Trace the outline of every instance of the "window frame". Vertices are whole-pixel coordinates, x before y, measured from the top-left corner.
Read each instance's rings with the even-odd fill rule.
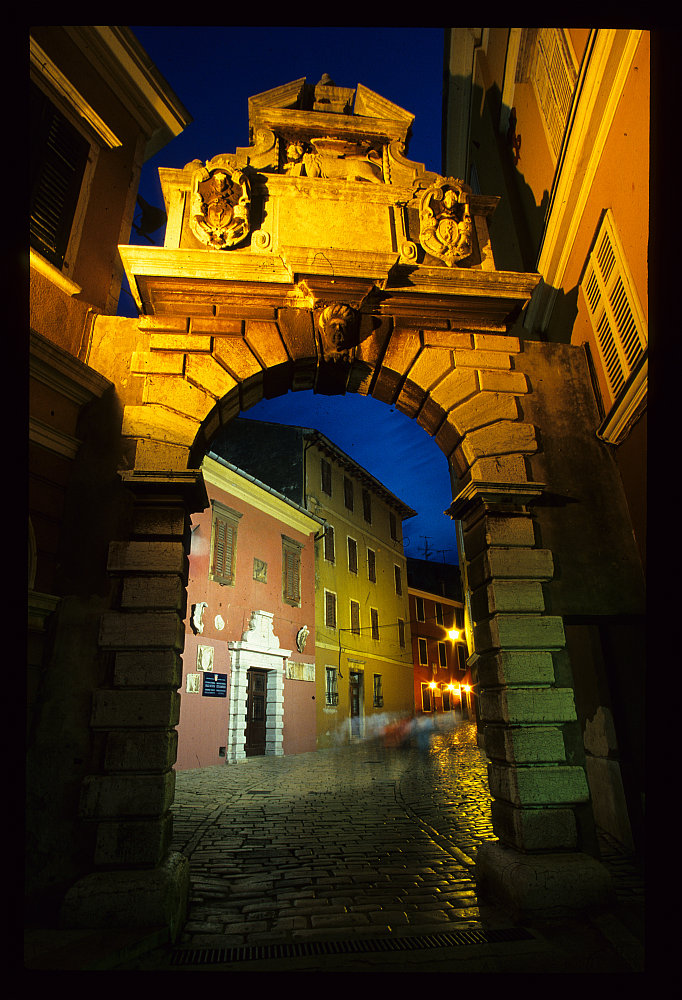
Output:
[[[324,596],[324,617],[325,627],[336,630],[338,621],[337,610],[337,593],[324,588],[323,592]],[[333,624],[330,620],[330,607],[333,607]],[[332,603],[330,605],[330,598]]]
[[[301,556],[304,545],[282,534],[282,602],[293,607],[301,607],[302,596],[301,579]],[[294,584],[291,595],[289,585],[292,580]],[[291,562],[291,569],[288,567]]]
[[[447,658],[447,649],[445,641],[438,641],[438,662],[440,667],[446,669],[448,665]]]
[[[325,666],[325,707],[334,707],[338,706],[339,697],[338,688],[338,675],[337,668],[329,665]]]
[[[415,600],[415,610],[416,620],[420,622],[425,622],[425,608],[424,599],[416,595]]]
[[[357,576],[359,572],[358,547],[357,540],[351,536],[347,536],[347,548],[348,568],[348,572]]]
[[[382,674],[373,674],[373,708],[382,708],[384,704],[384,700],[382,684]]]
[[[324,529],[323,545],[324,547],[324,560],[332,564],[335,564],[335,530],[333,525],[326,523]]]
[[[360,603],[352,599],[350,601],[350,630],[352,634],[361,635],[360,609]],[[354,616],[354,609],[356,613]]]
[[[418,649],[418,663],[423,666],[428,666],[428,646],[427,639],[423,637],[418,637],[417,641]]]
[[[211,498],[211,544],[209,564],[209,580],[223,586],[234,586],[236,579],[236,564],[239,522],[243,514]],[[219,539],[219,525],[223,525],[225,529],[225,537],[223,545],[227,542],[229,528],[230,546],[230,565],[229,574],[216,569],[216,565],[219,555],[218,547]],[[222,569],[225,569],[226,557],[222,558]]]
[[[379,641],[380,637],[379,612],[377,608],[370,608],[371,634],[372,640]]]
[[[363,515],[365,522],[372,525],[372,497],[371,493],[367,488],[363,488],[362,491]]]
[[[344,502],[345,508],[351,512],[354,510],[354,485],[353,480],[346,476],[344,476]]]
[[[367,564],[368,580],[373,583],[377,583],[376,556],[376,551],[368,547],[367,550]]]
[[[398,564],[394,564],[394,576],[395,592],[397,596],[402,596],[403,592],[402,585],[402,575],[401,568]]]
[[[421,682],[421,690],[422,712],[434,712],[434,699],[432,690],[430,687],[428,682]]]
[[[398,624],[398,636],[399,644],[400,648],[405,649],[406,647],[406,639],[405,620],[398,618],[397,622]]]

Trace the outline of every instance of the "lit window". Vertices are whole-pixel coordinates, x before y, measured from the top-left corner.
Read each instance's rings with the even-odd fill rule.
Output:
[[[610,405],[615,402],[646,351],[648,344],[648,329],[617,233],[612,213],[609,209],[605,214],[586,267],[581,286],[587,306],[602,372]]]
[[[232,510],[216,501],[212,500],[212,533],[210,571],[211,580],[223,585],[234,585],[235,575],[237,537],[237,526],[242,514]]]
[[[421,683],[422,709],[424,712],[428,712],[432,711],[432,695],[430,687],[427,683]]]

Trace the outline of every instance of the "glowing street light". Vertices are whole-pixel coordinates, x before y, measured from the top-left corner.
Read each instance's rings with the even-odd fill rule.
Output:
[[[461,633],[458,629],[452,629],[448,631],[448,637],[453,641],[457,641],[460,639]]]

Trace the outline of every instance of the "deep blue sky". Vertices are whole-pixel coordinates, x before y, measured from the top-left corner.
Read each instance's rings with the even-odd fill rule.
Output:
[[[248,97],[303,77],[315,85],[326,71],[338,86],[355,87],[359,82],[416,116],[407,156],[434,171],[441,171],[441,124],[444,28],[131,26],[136,36],[193,119],[192,124],[144,166],[139,193],[153,205],[163,207],[158,167],[182,168],[195,158],[205,161],[220,153],[233,153],[237,146],[248,146]],[[406,554],[423,558],[427,543],[430,558],[457,562],[454,523],[442,513],[452,500],[447,462],[431,438],[414,421],[381,402],[354,394],[332,397],[300,392],[257,404],[243,417],[316,427],[419,514],[404,524]],[[120,314],[136,316],[130,297],[122,293]],[[156,242],[163,243],[163,230],[153,235]],[[130,242],[147,242],[133,234]]]

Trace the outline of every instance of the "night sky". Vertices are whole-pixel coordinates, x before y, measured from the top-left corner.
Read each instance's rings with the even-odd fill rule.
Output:
[[[359,82],[415,115],[407,157],[424,164],[428,170],[441,171],[441,126],[444,32],[443,28],[132,26],[132,30],[194,121],[146,164],[141,174],[140,195],[152,205],[163,207],[158,167],[181,168],[196,158],[206,161],[220,153],[233,153],[238,146],[248,146],[248,97],[303,77],[314,86],[326,72],[340,87],[355,87]],[[419,514],[404,524],[406,555],[456,563],[457,559],[454,523],[442,515],[452,498],[446,459],[430,437],[412,420],[386,404],[355,394],[328,396],[300,391],[252,406],[242,417],[317,428]],[[131,296],[124,290],[118,312],[122,315],[138,316]],[[154,242],[163,245],[163,229],[153,234]],[[149,243],[132,233],[131,243]]]

